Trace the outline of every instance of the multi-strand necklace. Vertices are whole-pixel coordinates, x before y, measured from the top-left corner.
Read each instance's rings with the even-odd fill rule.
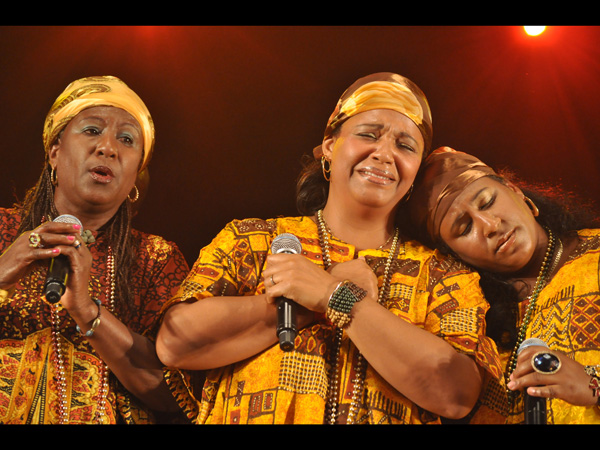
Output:
[[[330,382],[326,413],[326,422],[334,425],[338,415],[338,400],[340,385],[340,354],[343,335],[343,328],[336,328],[335,333],[334,344],[331,354],[330,374],[329,376]],[[354,380],[353,392],[347,419],[347,424],[352,424],[360,407],[360,400],[362,395],[366,373],[366,363],[360,351],[357,351],[357,362],[355,370],[356,376]],[[378,303],[382,304],[389,294],[391,275],[390,270],[398,248],[399,235],[399,231],[396,227],[384,270],[382,286],[379,291]],[[331,265],[331,261],[329,241],[328,228],[324,220],[322,210],[317,211],[317,218],[320,242],[323,255],[323,262],[326,271]],[[382,247],[386,245],[389,240]]]
[[[57,376],[58,394],[58,415],[60,424],[68,424],[69,420],[69,414],[67,384],[67,380],[65,370],[65,359],[60,341],[61,339],[59,323],[59,303],[51,304],[52,339],[53,349],[53,359]],[[102,362],[99,376],[100,384],[98,393],[99,397],[97,404],[95,419],[96,423],[103,423],[107,407],[107,400],[109,389],[109,370],[107,365]],[[106,293],[109,305],[109,311],[114,311],[115,297],[115,272],[114,257],[111,249],[109,246],[107,260],[107,270],[109,277]]]
[[[506,368],[505,379],[506,383],[508,383],[511,375],[516,367],[518,352],[520,346],[524,339],[536,305],[538,297],[540,293],[547,283],[548,278],[556,269],[562,255],[563,249],[562,242],[558,238],[558,248],[555,253],[556,239],[553,233],[550,229],[546,228],[548,235],[548,243],[545,255],[537,278],[532,292],[527,298],[528,302],[523,319],[522,323],[518,332],[517,339]],[[507,389],[509,404],[513,399],[513,392]],[[552,265],[549,264],[552,257]]]

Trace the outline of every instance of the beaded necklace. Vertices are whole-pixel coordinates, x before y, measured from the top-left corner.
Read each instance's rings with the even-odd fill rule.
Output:
[[[58,393],[59,399],[58,404],[59,424],[68,424],[69,420],[68,404],[67,381],[65,373],[65,362],[60,340],[59,315],[59,303],[51,304],[52,341],[53,349],[53,361],[55,364],[57,375]],[[109,388],[109,368],[104,362],[99,375],[100,382],[99,395],[95,419],[99,423],[103,423],[107,406],[107,399]],[[114,311],[115,297],[115,271],[114,258],[111,247],[108,248],[107,266],[109,277],[109,282],[107,288],[107,297],[109,300],[109,311]]]
[[[555,248],[556,240],[553,233],[550,229],[545,228],[548,234],[548,244],[545,256],[535,283],[533,291],[528,297],[529,302],[526,309],[523,320],[518,333],[516,342],[507,365],[505,376],[506,383],[509,382],[510,376],[516,367],[518,350],[525,337],[539,294],[547,282],[547,277],[553,273],[556,268],[562,254],[562,242],[558,238],[559,248],[555,253]],[[514,393],[507,388],[508,399],[510,404],[514,398]],[[549,266],[549,259],[553,256],[552,266]]]
[[[335,333],[334,346],[331,353],[333,362],[330,366],[330,384],[326,412],[326,421],[330,424],[334,424],[338,414],[339,377],[340,369],[340,352],[343,333],[343,328],[336,328]],[[364,385],[366,364],[361,353],[357,351],[357,364],[355,369],[356,377],[353,381],[354,382],[352,397],[347,420],[347,424],[352,424],[354,420],[354,415],[358,412],[360,404],[360,399]],[[382,287],[379,291],[378,303],[382,303],[389,293],[391,276],[390,275],[390,269],[397,252],[399,237],[399,230],[396,228],[384,270]],[[323,217],[322,209],[317,212],[319,236],[323,255],[323,262],[326,270],[331,266],[331,262],[328,233],[328,229]]]

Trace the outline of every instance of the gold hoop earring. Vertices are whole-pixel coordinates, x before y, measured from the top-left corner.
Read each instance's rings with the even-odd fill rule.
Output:
[[[405,196],[401,201],[401,203],[407,203],[410,198],[412,194],[414,188],[414,184],[412,184],[409,189],[408,193]]]
[[[55,168],[51,166],[50,179],[52,185],[56,187],[57,185],[58,187],[57,173],[55,170]]]
[[[128,198],[131,203],[135,203],[139,198],[139,190],[136,185],[134,185],[135,193],[135,197],[133,198],[130,197],[130,193],[128,196]]]
[[[539,210],[532,200],[526,196],[524,196],[524,200],[525,202],[531,210],[533,214],[534,217],[538,217],[539,215]]]
[[[323,175],[325,180],[329,182],[331,177],[331,162],[324,157],[326,156],[322,156],[321,158],[321,162]],[[327,162],[328,164],[328,168],[325,167]]]

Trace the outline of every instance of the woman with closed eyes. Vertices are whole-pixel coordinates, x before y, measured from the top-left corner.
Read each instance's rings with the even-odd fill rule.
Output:
[[[445,258],[400,235],[397,217],[402,215],[418,169],[431,144],[431,116],[425,96],[410,80],[395,74],[377,73],[358,80],[342,96],[328,122],[322,143],[313,151],[314,160],[299,177],[297,201],[301,217],[234,220],[204,249],[168,310],[157,340],[157,352],[168,367],[207,371],[206,383],[188,408],[196,423],[259,423],[394,424],[441,423],[441,417],[464,418],[477,404],[481,410],[495,406],[489,396],[480,404],[482,388],[502,378],[494,343],[483,335],[485,304],[475,275],[451,258]],[[298,333],[290,349],[282,349],[276,340],[277,312],[275,298],[288,298],[298,305]],[[272,252],[272,244],[283,232],[295,235],[301,244],[301,252],[290,254]],[[186,377],[186,372],[173,371],[170,378]]]
[[[600,423],[600,299],[600,231],[586,211],[578,212],[534,190],[520,187],[471,155],[444,147],[434,151],[425,161],[415,184],[415,191],[409,205],[411,218],[421,240],[461,259],[480,272],[482,289],[491,306],[487,316],[488,333],[496,342],[503,360],[510,402],[509,424],[526,422],[525,399],[533,397],[547,399],[545,422],[550,423]]]

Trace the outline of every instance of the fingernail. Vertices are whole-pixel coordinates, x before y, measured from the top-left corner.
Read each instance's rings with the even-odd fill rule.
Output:
[[[54,254],[58,254],[60,253],[60,249],[56,248],[54,248],[53,250],[52,248],[52,253]]]
[[[67,240],[74,241],[75,237],[70,235],[66,237],[69,239]]]
[[[81,225],[77,224],[73,224],[73,228],[76,230],[77,230],[81,229]]]

